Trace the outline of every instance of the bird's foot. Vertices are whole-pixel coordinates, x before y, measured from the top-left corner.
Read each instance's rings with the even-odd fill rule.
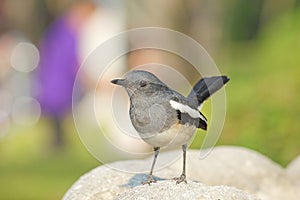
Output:
[[[142,182],[143,185],[147,184],[150,185],[152,183],[156,183],[157,181],[152,177],[154,176],[150,175],[147,177],[147,181]]]
[[[182,182],[183,182],[187,183],[186,176],[185,174],[181,174],[181,176],[179,177],[173,178],[173,180],[176,180],[176,184],[178,184]]]

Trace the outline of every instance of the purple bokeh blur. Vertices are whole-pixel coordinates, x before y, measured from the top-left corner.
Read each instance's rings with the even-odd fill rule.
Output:
[[[44,114],[60,118],[70,111],[72,102],[72,91],[74,82],[79,65],[77,53],[77,46],[78,34],[71,26],[66,16],[62,16],[55,21],[49,28],[42,42],[40,49],[40,54],[41,60],[38,69],[38,80],[39,84],[38,93],[38,99],[41,105],[42,110]]]

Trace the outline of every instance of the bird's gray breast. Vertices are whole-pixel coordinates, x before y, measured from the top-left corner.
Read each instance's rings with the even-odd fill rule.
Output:
[[[157,92],[150,95],[139,94],[135,94],[131,96],[130,101],[131,101],[130,108],[130,117],[133,125],[135,129],[139,132],[141,136],[149,137],[153,135],[164,131],[168,129],[178,120],[177,115],[175,110],[171,108],[169,100],[163,92]]]

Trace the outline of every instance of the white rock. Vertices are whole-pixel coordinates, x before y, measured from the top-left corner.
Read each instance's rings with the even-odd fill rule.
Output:
[[[295,159],[288,165],[286,171],[287,169],[287,174],[291,179],[292,181],[293,179],[294,183],[298,185],[300,189],[300,156],[299,156]]]
[[[198,200],[214,200],[218,199],[227,200],[255,200],[259,199],[254,196],[240,190],[236,189],[232,187],[224,186],[206,186],[200,183],[189,181],[188,184],[177,184],[173,181],[168,180],[166,181],[160,181],[155,184],[149,185],[151,186],[145,185],[136,187],[122,194],[119,195],[114,199],[119,200],[152,200],[150,199],[157,200],[155,199],[168,200],[170,199],[175,200],[189,199]]]
[[[80,200],[103,199],[113,199],[114,196],[127,190],[127,188],[123,187],[119,187],[119,185],[126,184],[128,181],[128,174],[126,174],[116,171],[104,166],[101,166],[96,168],[84,175],[78,180],[73,185],[65,195],[63,199],[74,200]]]
[[[204,159],[199,159],[200,151],[194,150],[189,150],[187,154],[187,178],[199,182],[212,186],[226,185],[254,194],[261,199],[266,200],[284,200],[282,199],[296,200],[300,200],[299,185],[295,185],[295,180],[289,174],[299,169],[299,164],[292,164],[287,172],[283,168],[266,157],[254,151],[245,148],[237,147],[217,147]],[[146,175],[127,173],[123,171],[132,171],[141,172],[142,168],[148,172],[153,158],[151,157],[144,160],[135,160],[121,161],[98,167],[80,178],[70,189],[64,196],[64,200],[75,199],[81,200],[94,199],[112,199],[118,194],[120,199],[123,192],[129,192],[137,189],[142,190],[146,187],[139,187],[132,189],[130,187],[139,186],[142,181],[146,179]],[[169,179],[180,176],[182,168],[182,159],[172,162],[171,158],[175,158],[181,155],[181,151],[167,151],[159,154],[158,161],[156,169],[161,169],[154,172],[154,175],[164,179]],[[194,183],[190,181],[192,186],[188,186],[181,184],[175,187],[192,187]],[[203,186],[207,191],[211,191],[211,187]],[[115,170],[111,168],[121,169],[123,172]],[[169,165],[162,162],[168,160]]]

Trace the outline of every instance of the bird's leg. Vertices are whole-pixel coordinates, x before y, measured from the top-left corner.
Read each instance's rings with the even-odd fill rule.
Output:
[[[183,145],[182,144],[183,156],[183,170],[181,176],[177,178],[174,178],[175,181],[176,179],[176,184],[178,184],[182,182],[183,182],[187,183],[186,176],[186,154],[187,144]]]
[[[142,183],[142,184],[146,184],[150,185],[151,183],[155,183],[156,181],[153,177],[153,175],[152,175],[155,163],[156,163],[157,157],[158,156],[160,147],[154,147],[154,159],[152,163],[151,169],[147,179],[147,181],[143,182]]]

